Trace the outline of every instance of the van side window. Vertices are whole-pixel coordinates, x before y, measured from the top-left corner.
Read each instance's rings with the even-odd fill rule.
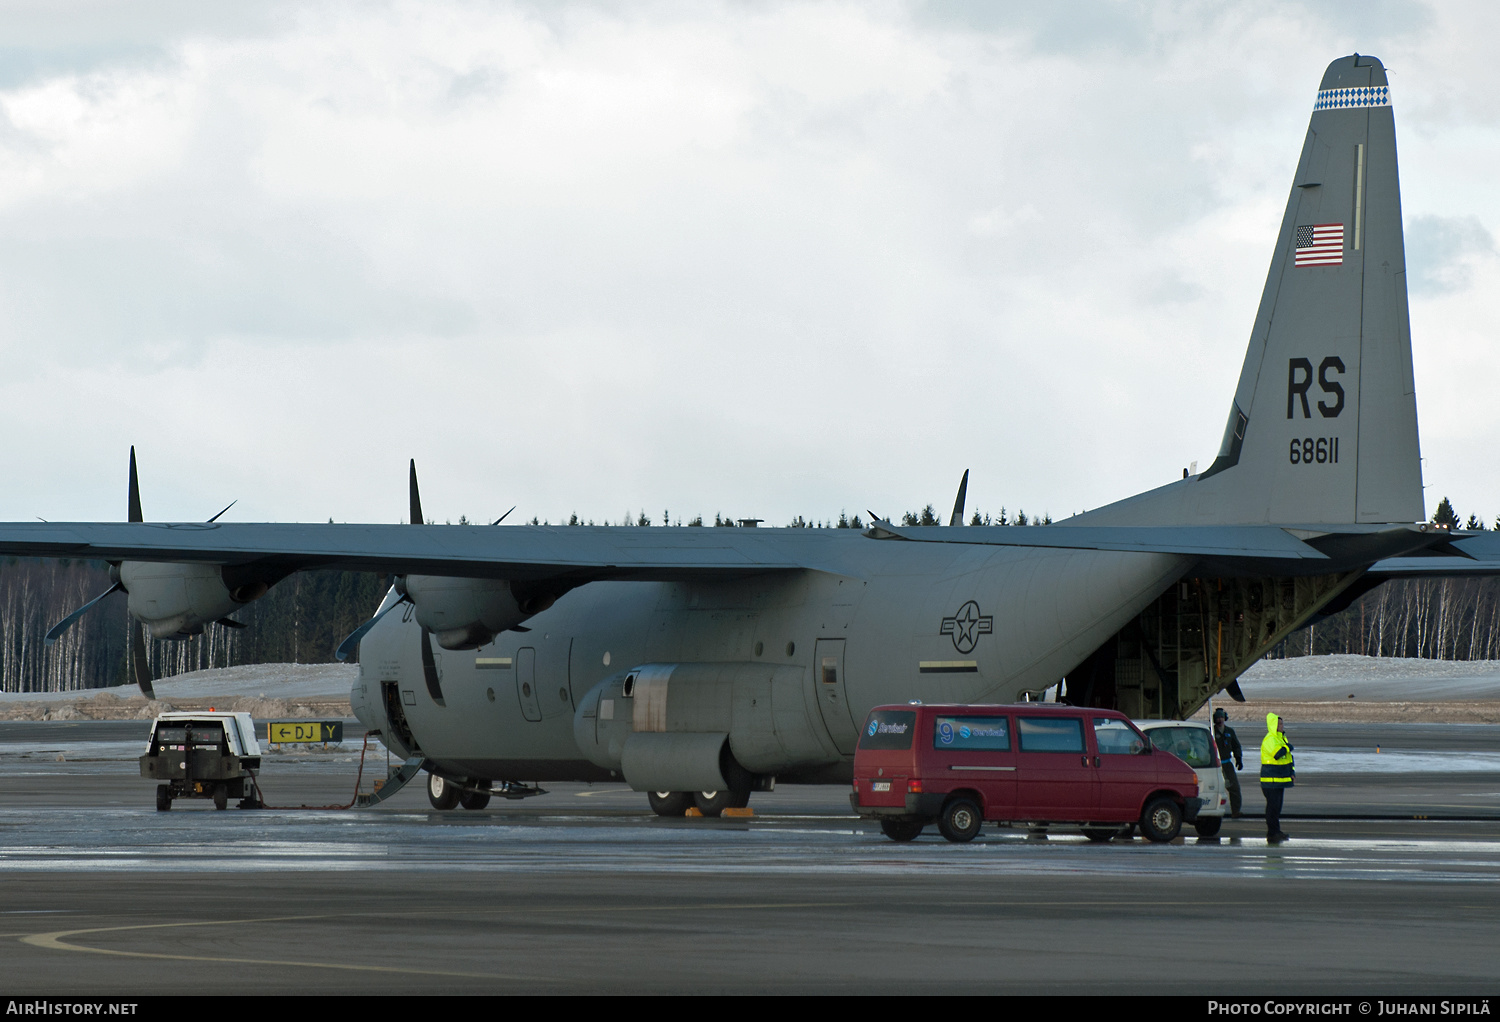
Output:
[[[859,742],[859,748],[867,750],[903,750],[912,748],[915,731],[915,711],[897,710],[878,710],[871,712]]]
[[[1026,752],[1054,752],[1081,753],[1086,752],[1081,720],[1070,717],[1017,717],[1017,727],[1020,749]]]
[[[1132,755],[1144,748],[1144,742],[1141,736],[1124,721],[1110,718],[1095,718],[1093,722],[1098,752],[1104,755]]]
[[[935,749],[979,750],[991,751],[1007,751],[1011,748],[1008,721],[1007,717],[940,716],[935,718],[933,745]]]

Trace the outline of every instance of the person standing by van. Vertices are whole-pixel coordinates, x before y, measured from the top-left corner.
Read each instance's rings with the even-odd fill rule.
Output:
[[[1235,730],[1227,725],[1228,713],[1221,707],[1213,711],[1213,732],[1218,752],[1221,768],[1230,802],[1231,817],[1240,819],[1242,797],[1236,771],[1243,769],[1243,752]]]
[[[1261,744],[1261,757],[1260,780],[1266,804],[1267,839],[1270,844],[1278,844],[1288,839],[1288,835],[1281,830],[1279,822],[1285,791],[1294,784],[1294,764],[1291,746],[1286,738],[1281,717],[1273,713],[1267,713],[1267,733]]]

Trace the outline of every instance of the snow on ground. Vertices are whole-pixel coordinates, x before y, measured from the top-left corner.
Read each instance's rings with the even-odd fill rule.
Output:
[[[1500,661],[1442,661],[1402,658],[1381,658],[1342,654],[1267,660],[1256,663],[1240,679],[1241,690],[1250,700],[1324,701],[1350,698],[1371,702],[1500,700]]]
[[[354,665],[336,664],[279,664],[249,665],[197,671],[158,680],[153,685],[158,699],[168,702],[175,700],[238,697],[295,700],[347,698],[358,675],[358,667]],[[70,701],[110,692],[126,697],[139,696],[134,685],[112,689],[72,691],[53,693],[0,693],[0,703]]]
[[[1435,701],[1500,701],[1500,661],[1444,661],[1368,657],[1356,655],[1327,655],[1259,661],[1240,678],[1241,690],[1251,700],[1325,701],[1354,699],[1368,702]],[[358,666],[342,664],[267,664],[203,670],[156,681],[155,689],[160,700],[242,697],[293,700],[346,698],[358,676]],[[0,693],[0,707],[8,703],[70,701],[108,691],[124,697],[139,695],[133,685],[120,688],[53,693]]]

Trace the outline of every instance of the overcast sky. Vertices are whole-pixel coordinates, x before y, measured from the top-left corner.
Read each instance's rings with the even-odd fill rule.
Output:
[[[1390,69],[1401,166],[1427,512],[1447,494],[1464,514],[1500,515],[1499,113],[1492,67],[1500,4],[1442,4],[514,3],[38,3],[0,2],[0,519],[112,520],[124,517],[127,446],[138,446],[147,518],[204,519],[235,498],[232,521],[397,521],[406,513],[406,459],[416,457],[430,517],[612,518],[639,511],[788,519],[949,505],[961,471],[973,469],[969,506],[1065,516],[1171,480],[1216,452],[1319,79],[1328,61],[1353,51],[1378,55]]]

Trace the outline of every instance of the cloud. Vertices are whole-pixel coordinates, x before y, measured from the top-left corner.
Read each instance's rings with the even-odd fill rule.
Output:
[[[1441,295],[1464,291],[1472,286],[1475,264],[1482,259],[1493,259],[1496,254],[1495,239],[1475,215],[1448,217],[1426,214],[1411,217],[1405,226],[1406,260],[1410,292],[1416,295]]]
[[[32,7],[14,37],[18,70],[0,83],[0,355],[7,368],[0,419],[8,477],[28,481],[0,495],[0,515],[116,516],[123,448],[133,439],[160,480],[160,507],[191,517],[213,499],[251,492],[234,514],[301,520],[399,520],[406,457],[417,456],[437,518],[521,505],[518,517],[617,517],[625,506],[786,519],[945,502],[962,468],[973,467],[972,502],[1066,513],[1146,488],[1216,451],[1319,75],[1334,55],[1386,45],[1397,68],[1407,208],[1451,211],[1466,252],[1440,282],[1485,258],[1463,225],[1492,223],[1493,122],[1450,103],[1435,123],[1421,83],[1489,95],[1480,62],[1458,68],[1446,55],[1470,34],[1462,6],[1354,15],[1318,5],[1038,8],[963,5],[431,3],[274,6],[240,17],[228,5],[150,6],[131,24],[99,7],[100,24]],[[1482,301],[1473,287],[1419,309],[1433,335]],[[1415,275],[1427,218],[1414,217],[1408,242]]]

